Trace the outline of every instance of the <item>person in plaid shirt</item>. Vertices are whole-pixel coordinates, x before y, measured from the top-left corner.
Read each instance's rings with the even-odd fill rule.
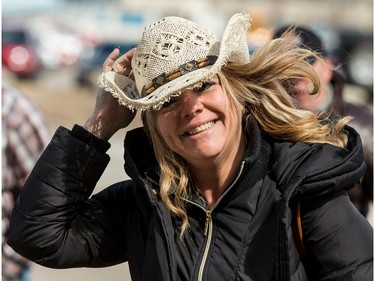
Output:
[[[50,137],[47,125],[42,113],[35,103],[28,99],[21,91],[10,85],[3,84],[2,87],[2,281],[24,281],[28,280],[29,266],[29,261],[24,258],[15,252],[7,244],[7,236],[10,216],[16,198],[35,162],[45,147]]]

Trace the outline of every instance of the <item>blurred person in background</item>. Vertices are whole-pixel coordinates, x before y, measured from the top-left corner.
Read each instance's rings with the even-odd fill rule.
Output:
[[[220,41],[213,32],[204,26],[179,17],[166,17],[146,27],[138,47],[122,55],[117,48],[104,61],[95,108],[83,127],[77,124],[70,130],[61,126],[34,167],[19,196],[13,212],[10,226],[9,245],[26,257],[42,265],[54,268],[85,267],[101,267],[128,262],[132,281],[218,280],[269,281],[345,280],[372,281],[372,227],[348,199],[346,189],[361,179],[365,171],[361,142],[355,130],[346,125],[348,117],[338,120],[320,119],[320,114],[296,108],[288,92],[290,80],[296,77],[308,77],[314,82],[313,93],[319,92],[319,79],[311,65],[303,59],[315,53],[304,49],[293,48],[290,40],[276,40],[259,48],[250,58],[246,33],[251,23],[250,15],[241,13],[230,18]],[[135,110],[141,113],[144,126],[127,132],[125,139],[125,170],[131,179],[115,183],[97,194],[91,194],[110,160],[106,152],[110,146],[109,139],[119,130],[128,126],[135,116]],[[307,262],[303,262],[293,238],[295,205],[300,206]]]
[[[322,40],[315,32],[308,28],[303,26],[299,26],[285,25],[277,29],[274,34],[274,38],[280,38],[282,34],[288,31],[295,34],[294,41],[297,46],[317,52],[323,57],[319,61],[313,57],[308,59],[314,68],[320,78],[321,86],[320,92],[316,95],[309,94],[311,82],[306,79],[299,79],[294,86],[294,90],[292,94],[296,99],[301,108],[314,111],[332,111],[342,116],[352,116],[353,118],[348,124],[357,130],[360,135],[363,144],[365,161],[367,166],[366,173],[361,183],[358,184],[348,191],[351,201],[364,216],[367,216],[369,209],[369,204],[373,204],[373,112],[367,107],[363,105],[348,102],[344,100],[343,91],[345,82],[343,76],[334,64],[334,59],[324,47]]]
[[[50,137],[44,117],[37,105],[26,97],[21,91],[10,85],[3,83],[2,88],[2,281],[29,281],[29,270],[30,262],[15,252],[7,243],[7,239],[9,228],[9,222],[14,203],[26,179],[35,163],[45,147]]]

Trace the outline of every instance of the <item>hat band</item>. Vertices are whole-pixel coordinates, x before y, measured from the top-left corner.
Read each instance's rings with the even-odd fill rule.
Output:
[[[193,60],[181,65],[176,69],[163,73],[155,78],[150,82],[143,87],[141,95],[144,97],[150,94],[158,88],[175,79],[195,70],[205,67],[209,65],[213,65],[216,61],[218,57],[216,56],[207,56],[197,60]]]

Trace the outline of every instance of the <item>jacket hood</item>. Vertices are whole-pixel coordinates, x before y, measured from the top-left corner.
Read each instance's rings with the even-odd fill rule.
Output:
[[[158,164],[155,155],[153,147],[143,127],[140,127],[127,132],[124,142],[124,161],[125,159],[124,168],[126,173],[136,182],[146,177],[155,180],[153,181],[158,181]]]
[[[274,142],[274,159],[276,159],[271,169],[279,185],[279,189],[285,191],[283,194],[286,199],[294,195],[298,196],[302,200],[311,198],[336,192],[340,189],[349,189],[360,182],[365,172],[366,166],[364,162],[363,152],[360,138],[357,132],[352,128],[347,125],[345,129],[348,135],[349,139],[348,145],[346,149],[327,144],[314,144],[282,142]]]

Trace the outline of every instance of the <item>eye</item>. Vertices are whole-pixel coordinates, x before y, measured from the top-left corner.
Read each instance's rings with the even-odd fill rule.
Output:
[[[200,93],[208,89],[212,86],[216,84],[214,81],[205,81],[207,82],[203,82],[201,86],[197,88],[193,88],[195,89],[193,91],[197,93]]]
[[[162,109],[165,109],[170,107],[176,103],[178,101],[179,97],[180,96],[173,96],[175,97],[171,97],[169,101],[167,101],[162,105]]]

